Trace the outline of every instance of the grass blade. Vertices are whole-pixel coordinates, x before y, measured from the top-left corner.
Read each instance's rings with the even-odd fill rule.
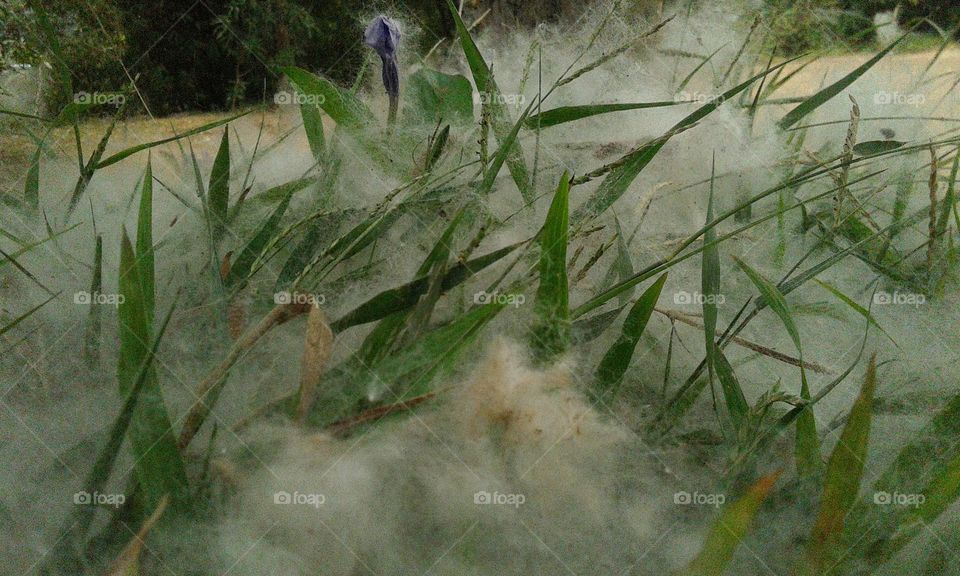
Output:
[[[121,161],[128,157],[145,150],[204,132],[227,124],[250,113],[251,111],[242,112],[224,119],[217,120],[189,130],[174,136],[130,147],[114,154],[96,164],[94,169],[100,169],[111,165]]]
[[[678,122],[661,137],[629,153],[615,163],[616,167],[606,176],[592,196],[575,213],[573,219],[576,223],[585,217],[600,215],[622,196],[640,173],[652,160],[673,135],[690,127],[714,111],[725,101],[731,99],[758,80],[787,64],[790,60],[761,72],[701,107]]]
[[[329,81],[298,67],[282,67],[281,72],[287,76],[299,92],[311,96],[326,113],[339,125],[347,127],[357,127],[367,123],[372,120],[373,116],[369,110],[352,94],[341,89]],[[310,127],[310,131],[316,133],[316,125]]]
[[[864,466],[866,460],[871,422],[871,412],[876,383],[876,356],[870,360],[862,389],[851,410],[850,416],[830,457],[827,467],[819,514],[813,527],[808,553],[807,574],[823,574],[825,569],[833,565],[841,551],[837,548],[841,543],[845,519],[857,498]]]
[[[489,108],[493,131],[501,146],[509,144],[506,162],[509,170],[524,199],[528,202],[532,202],[534,193],[530,186],[530,177],[522,149],[518,141],[509,142],[508,136],[511,131],[512,124],[502,96],[491,71],[473,40],[456,7],[451,0],[446,0],[452,17],[455,23],[458,34],[466,59],[471,71],[477,91],[485,96],[481,99],[485,107]]]
[[[781,473],[777,472],[761,478],[747,490],[746,494],[729,506],[725,508],[711,528],[704,545],[701,551],[688,566],[678,572],[676,576],[721,576],[726,570],[736,550],[746,535],[755,516]]]
[[[894,339],[880,326],[876,320],[868,310],[853,300],[834,286],[824,281],[814,278],[815,282],[828,291],[841,301],[866,319],[874,326],[880,330],[886,336],[890,339],[893,344],[899,347]]]
[[[253,265],[259,258],[267,246],[277,235],[280,229],[280,223],[293,195],[302,185],[302,181],[297,181],[288,186],[284,197],[258,231],[243,248],[236,260],[232,263],[226,284],[232,288],[240,287],[247,281],[252,272]]]
[[[94,367],[98,365],[100,357],[101,329],[101,317],[100,306],[91,304],[85,331],[83,353],[87,366]],[[103,244],[101,235],[96,235],[94,262],[90,293],[92,295],[100,293],[102,286],[102,251]]]
[[[640,339],[653,312],[667,278],[666,272],[658,278],[640,297],[630,310],[624,322],[620,336],[607,352],[599,364],[595,373],[594,384],[598,399],[603,401],[607,401],[616,395],[625,373],[628,368],[637,344]]]
[[[38,145],[37,149],[30,160],[30,166],[26,175],[24,191],[24,199],[29,207],[35,211],[39,209],[39,187],[40,165],[42,149],[42,145]]]
[[[565,172],[562,176],[540,235],[539,285],[536,297],[535,311],[538,321],[531,335],[533,348],[542,359],[548,359],[561,353],[569,346],[570,327],[566,257],[567,252],[568,230],[569,174]]]
[[[762,300],[757,302],[757,307],[768,306],[777,314],[797,348],[800,361],[803,362],[803,354],[800,335],[784,296],[779,288],[735,256],[735,261],[759,290]],[[819,444],[812,407],[807,407],[797,418],[797,428],[796,455],[798,471],[802,474],[816,473],[821,467],[821,459],[819,451]],[[804,367],[801,363],[801,397],[809,399],[810,395]]]
[[[148,156],[148,160],[141,191],[141,198],[138,215],[138,221],[136,241],[136,263],[143,296],[143,300],[147,323],[148,327],[152,327],[155,308],[155,268],[152,229],[153,182],[151,161]]]
[[[336,332],[340,332],[350,327],[376,321],[395,313],[416,305],[421,295],[427,291],[431,277],[425,274],[406,284],[380,293],[332,323],[331,328]],[[485,268],[508,255],[525,242],[521,242],[500,249],[455,266],[446,273],[441,286],[442,290],[449,290]]]
[[[803,118],[840,93],[864,74],[898,45],[909,34],[904,34],[899,38],[862,65],[857,68],[836,82],[824,88],[803,102],[793,109],[779,121],[778,126],[782,129],[790,128]]]
[[[228,125],[224,130],[217,154],[215,158],[210,177],[208,189],[208,214],[211,219],[210,225],[214,243],[218,243],[223,234],[228,212],[229,198],[230,163],[230,150],[228,132]]]
[[[148,507],[156,507],[163,496],[169,494],[175,502],[183,503],[189,493],[185,467],[176,446],[156,371],[151,368],[132,419],[129,436],[136,461],[136,475]],[[144,284],[152,285],[152,278],[145,282],[140,279],[140,268],[125,230],[122,235],[120,261],[120,293],[124,298],[118,309],[118,320],[120,331],[120,348],[118,372],[121,393],[128,396],[136,388],[140,371],[152,354],[147,344],[152,341],[150,319],[144,294]]]
[[[153,362],[176,305],[175,302],[167,312],[160,326],[156,337],[149,347],[149,352],[137,372],[135,381],[109,431],[106,443],[100,451],[90,471],[84,481],[82,491],[89,494],[104,492],[121,449],[123,441],[129,430],[141,395],[153,372]],[[71,568],[76,573],[82,573],[77,555],[78,545],[86,536],[93,521],[97,508],[92,506],[78,506],[75,511],[64,523],[68,527],[60,532],[66,535],[57,543],[50,553],[49,559],[45,560],[40,570],[41,574],[58,574],[63,573],[64,568]]]
[[[588,105],[566,106],[544,111],[524,119],[524,127],[528,129],[546,128],[595,116],[615,112],[651,108],[675,106],[683,102],[669,101],[660,101],[656,102],[630,103],[619,103]]]

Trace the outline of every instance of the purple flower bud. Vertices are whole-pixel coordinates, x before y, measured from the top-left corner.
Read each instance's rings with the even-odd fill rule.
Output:
[[[364,34],[364,42],[378,53],[383,63],[382,75],[384,86],[388,95],[393,99],[399,97],[399,74],[396,59],[397,48],[401,37],[400,29],[394,21],[385,16],[381,15],[375,18],[367,28]]]

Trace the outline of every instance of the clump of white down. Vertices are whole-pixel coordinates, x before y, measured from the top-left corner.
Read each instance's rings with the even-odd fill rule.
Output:
[[[648,552],[660,563],[663,556],[676,555],[676,542],[651,552],[646,546],[656,540],[656,509],[673,503],[667,494],[658,499],[652,469],[632,432],[599,415],[577,390],[569,366],[562,364],[546,370],[531,369],[516,343],[498,338],[466,382],[445,393],[436,407],[358,438],[339,439],[292,430],[276,430],[282,449],[259,471],[243,480],[232,515],[223,527],[222,539],[227,556],[238,560],[231,573],[249,575],[269,573],[344,575],[365,573],[500,574],[562,573],[623,573]]]

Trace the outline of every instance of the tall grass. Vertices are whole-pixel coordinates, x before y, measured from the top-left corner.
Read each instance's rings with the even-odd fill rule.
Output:
[[[662,394],[635,421],[635,428],[657,448],[692,442],[683,431],[692,427],[719,431],[720,484],[739,496],[720,510],[683,574],[725,574],[759,515],[801,498],[820,511],[805,516],[804,560],[783,570],[801,575],[879,570],[949,508],[960,494],[958,395],[906,444],[874,485],[878,492],[914,489],[928,499],[914,510],[872,507],[864,470],[885,347],[878,343],[840,435],[824,461],[832,436],[817,416],[825,399],[857,369],[871,328],[885,331],[869,307],[825,280],[827,273],[856,259],[874,274],[869,283],[907,287],[933,300],[955,286],[959,137],[952,131],[925,142],[857,141],[858,110],[824,149],[802,158],[803,140],[781,151],[791,167],[764,190],[746,190],[735,204],[717,202],[723,167],[702,175],[707,208],[703,225],[684,234],[665,255],[652,257],[653,238],[626,236],[614,211],[678,136],[693,136],[724,107],[778,110],[774,135],[811,129],[811,114],[834,101],[893,51],[896,43],[784,112],[769,100],[794,59],[754,69],[741,62],[742,46],[723,76],[720,96],[698,107],[662,133],[579,175],[538,163],[541,132],[588,120],[601,121],[681,105],[674,101],[553,105],[551,96],[628,56],[639,40],[654,37],[670,19],[576,70],[572,64],[522,109],[506,106],[495,62],[486,58],[453,3],[448,1],[468,78],[424,67],[397,130],[385,132],[373,101],[296,66],[282,70],[304,102],[299,108],[313,166],[300,177],[248,195],[247,179],[259,155],[243,158],[229,136],[234,115],[170,137],[106,153],[125,110],[118,109],[89,157],[81,149],[82,110],[71,103],[55,118],[33,120],[44,134],[28,168],[23,193],[4,196],[17,218],[4,230],[3,275],[43,287],[29,266],[74,228],[92,180],[114,164],[143,165],[135,238],[97,234],[90,293],[100,293],[104,277],[118,278],[117,334],[105,330],[97,307],[85,319],[88,370],[118,383],[115,394],[124,401],[83,486],[93,494],[113,479],[129,485],[130,501],[111,513],[84,507],[63,526],[67,535],[41,564],[43,574],[101,572],[117,558],[125,573],[159,573],[160,565],[135,566],[143,550],[121,532],[109,533],[118,524],[142,527],[140,535],[174,530],[176,519],[211,514],[205,497],[215,480],[207,474],[198,439],[211,430],[221,402],[235,393],[230,374],[282,330],[304,333],[299,379],[283,396],[263,402],[244,422],[270,419],[355,438],[443,401],[448,381],[496,326],[521,323],[532,353],[545,365],[577,355],[590,375],[580,388],[600,407],[634,407],[646,388],[633,371],[660,337],[669,338]],[[186,278],[159,278],[153,157],[139,153],[223,127],[208,177],[191,146],[189,161],[197,197],[181,200],[202,220],[205,261]],[[817,285],[866,327],[855,361],[827,385],[813,388],[803,344],[818,336],[800,333],[798,295],[818,294]],[[234,341],[210,348],[203,377],[187,383],[187,406],[175,401],[160,361],[171,338],[167,323],[190,322],[172,306],[158,325],[158,303],[173,301],[171,285],[187,286],[189,304],[214,303],[215,342]],[[657,335],[652,319],[668,281],[692,262],[700,262],[702,347],[685,342],[700,360],[674,385],[671,363],[676,329]],[[78,160],[76,185],[52,226],[45,219],[44,152],[49,134],[64,123],[73,129]],[[788,271],[774,280],[745,254],[728,258],[733,246],[777,220],[785,244],[787,214],[803,225],[780,250]],[[371,204],[348,210],[328,200],[345,189],[347,160],[358,154],[370,171],[396,184]],[[920,207],[910,195],[914,174],[905,172],[890,195],[888,165],[931,153],[928,202]],[[745,344],[765,362],[789,367],[789,382],[759,381],[733,359],[730,343]],[[755,318],[774,318],[796,350],[787,352],[739,336]],[[326,318],[317,297],[335,284],[364,287],[359,303]],[[33,315],[62,304],[63,295],[51,292],[48,298],[2,320],[0,335],[18,336]],[[385,286],[377,262],[418,259],[412,278]],[[716,302],[734,282],[749,288],[736,314],[719,313]],[[126,441],[133,451],[133,473],[120,477],[114,466]],[[120,343],[116,368],[102,369],[102,340]],[[506,218],[491,205],[513,195],[520,209]],[[603,261],[610,266],[587,290],[575,286]],[[477,94],[481,103],[479,127],[463,109]],[[536,218],[536,225],[518,237],[510,219]],[[118,242],[119,263],[103,259],[103,242]],[[678,83],[681,90],[709,65],[710,55]],[[794,451],[788,460],[773,449],[792,434]],[[44,220],[47,237],[28,241],[25,232]],[[532,315],[517,312],[517,298],[530,298]],[[861,528],[874,521],[882,527],[863,542]],[[577,259],[587,247],[597,250],[577,272]],[[89,536],[96,518],[107,528],[104,534]],[[906,231],[928,221],[925,238]],[[716,422],[697,419],[705,404]],[[262,294],[284,294],[266,306]],[[607,19],[592,33],[602,38]],[[704,142],[696,154],[713,153]]]

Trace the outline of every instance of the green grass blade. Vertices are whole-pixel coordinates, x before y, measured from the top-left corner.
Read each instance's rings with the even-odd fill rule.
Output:
[[[902,147],[907,143],[891,140],[883,140],[881,141],[875,140],[873,141],[866,141],[857,143],[852,149],[855,154],[862,156],[871,156],[890,152]]]
[[[567,251],[569,214],[568,210],[569,196],[569,174],[565,172],[561,178],[540,236],[539,287],[536,295],[535,312],[538,319],[537,325],[531,335],[533,348],[542,359],[551,358],[563,352],[569,344],[570,330],[569,303],[566,258]]]
[[[325,79],[298,67],[282,67],[281,72],[287,76],[300,93],[313,97],[321,108],[339,125],[354,128],[370,122],[374,116],[358,98]],[[310,128],[315,131],[316,126]]]
[[[24,199],[29,207],[35,211],[39,208],[39,189],[40,165],[42,150],[42,145],[38,145],[37,149],[30,160],[30,165],[25,180],[24,195]]]
[[[658,101],[656,102],[630,103],[619,103],[588,105],[565,106],[547,110],[529,117],[524,122],[524,127],[528,129],[546,128],[595,116],[615,112],[642,109],[675,106],[683,103],[674,101]]]
[[[623,376],[628,368],[637,345],[653,312],[667,278],[666,272],[658,278],[640,297],[630,310],[624,322],[620,336],[607,352],[599,364],[595,373],[594,384],[597,395],[600,400],[608,401],[616,395],[622,381]]]
[[[477,91],[486,95],[482,100],[484,106],[490,108],[493,132],[501,146],[509,144],[506,162],[509,170],[524,199],[528,202],[533,200],[534,192],[530,186],[530,177],[522,149],[518,141],[509,142],[511,122],[500,91],[490,69],[473,40],[456,7],[451,0],[447,0],[447,4],[456,26],[461,45],[472,74]]]
[[[779,288],[754,269],[734,255],[733,260],[748,277],[759,291],[763,299],[763,303],[771,308],[781,320],[802,358],[802,347],[799,332],[791,314],[787,303]]]
[[[652,160],[674,134],[690,127],[714,111],[725,101],[731,99],[758,80],[791,62],[787,61],[760,73],[724,93],[720,97],[709,102],[681,120],[659,138],[629,153],[616,162],[616,167],[606,176],[592,196],[575,213],[572,219],[575,223],[586,217],[600,215],[622,196],[640,173]]]
[[[280,230],[280,223],[293,195],[300,187],[298,181],[293,183],[285,189],[286,194],[254,236],[247,243],[231,266],[226,284],[232,288],[242,286],[248,279],[252,272],[253,266],[263,253],[267,246],[277,235]]]
[[[726,47],[726,44],[723,44],[705,58],[682,80],[677,89],[677,92],[682,92],[697,73],[700,70],[713,59],[719,51]]]
[[[634,275],[634,269],[627,242],[622,229],[619,219],[615,217],[614,220],[617,233],[617,256],[614,263],[619,281],[622,282],[628,279]],[[636,291],[632,289],[621,294],[619,301],[620,306],[625,306]]]
[[[705,351],[709,382],[712,391],[714,381],[716,358],[716,328],[718,316],[717,301],[720,290],[720,271],[719,248],[716,242],[716,227],[710,227],[704,234],[704,248],[701,254],[701,292],[703,296],[702,311],[703,316]],[[714,219],[714,185],[715,165],[711,166],[711,177],[707,204],[706,223],[711,223]],[[731,398],[726,398],[728,407],[732,406]]]
[[[867,309],[860,305],[834,286],[824,281],[814,278],[814,281],[833,295],[838,299],[869,321],[874,326],[880,330],[893,344],[899,347],[894,339],[883,329],[872,315]]]
[[[870,361],[861,391],[852,408],[850,415],[827,465],[823,490],[820,501],[820,509],[812,531],[808,551],[809,562],[806,567],[808,574],[823,574],[825,569],[832,567],[839,558],[845,519],[857,499],[867,454],[870,429],[872,404],[876,385],[876,360],[874,356]]]
[[[228,132],[228,125],[224,130],[216,157],[213,164],[208,187],[208,213],[211,220],[210,226],[212,231],[214,243],[218,243],[222,236],[227,218],[229,200],[230,162],[230,150]]]
[[[393,349],[405,326],[412,310],[408,308],[389,315],[379,322],[364,340],[357,354],[365,364],[370,364],[382,359]],[[467,209],[461,209],[443,232],[431,251],[421,264],[414,276],[414,280],[424,277],[432,282],[434,273],[446,272],[446,265],[449,258],[450,248],[454,233],[464,218]],[[428,294],[430,289],[429,283],[425,288]]]
[[[757,307],[769,306],[780,319],[797,348],[800,361],[804,361],[800,335],[784,296],[779,288],[738,258],[734,257],[736,263],[752,281],[761,294],[761,300],[757,302]],[[798,471],[803,475],[815,473],[821,469],[821,459],[814,415],[812,407],[808,407],[801,412],[797,420],[796,458]],[[809,400],[809,391],[805,369],[801,364],[801,396]]]
[[[425,274],[412,281],[399,287],[381,292],[363,304],[352,310],[330,325],[333,332],[340,332],[350,327],[376,321],[415,305],[428,288],[430,280],[429,276]],[[449,290],[512,252],[526,242],[521,242],[500,249],[450,268],[444,277],[441,288],[445,290]]]
[[[136,261],[148,326],[152,326],[155,309],[155,262],[152,231],[153,178],[152,173],[152,163],[149,156],[141,189],[141,198],[138,215],[138,223],[136,239]]]
[[[480,184],[476,194],[483,196],[487,195],[493,188],[497,177],[504,163],[508,161],[512,152],[514,143],[517,142],[520,129],[524,120],[529,112],[532,108],[532,103],[522,114],[509,133],[501,142],[497,152],[485,170],[483,179]],[[528,201],[531,199],[524,197]]]
[[[310,150],[316,162],[320,163],[324,160],[326,146],[324,129],[321,109],[317,104],[307,101],[300,104],[300,109],[301,117]]]
[[[101,307],[97,305],[91,305],[85,330],[83,351],[85,360],[88,366],[97,367],[100,358],[101,330]],[[96,235],[94,260],[90,291],[91,295],[100,293],[102,286],[102,270],[103,240],[101,235]]]
[[[727,408],[735,430],[740,431],[746,421],[750,408],[732,366],[721,348],[716,347],[714,353],[714,369],[721,386]]]
[[[128,157],[145,150],[168,143],[177,141],[181,139],[208,131],[227,124],[250,113],[250,111],[245,111],[224,119],[217,120],[189,130],[174,136],[130,147],[114,154],[103,160],[95,164],[95,169],[100,169],[116,163]]]
[[[0,328],[0,335],[2,335],[14,328],[20,323],[58,296],[59,293],[52,295],[45,301],[35,306],[23,314],[19,316]]]
[[[930,505],[922,517],[932,519],[942,503],[953,495],[950,485],[956,474],[956,465],[960,457],[960,395],[955,395],[925,426],[912,435],[913,440],[902,448],[894,460],[873,484],[873,492],[887,494],[924,494]],[[900,527],[900,538],[912,532],[908,529],[915,519],[904,506],[877,506],[872,500],[861,504],[856,509],[855,522],[850,531],[865,534],[870,528],[869,537],[857,543],[857,552],[879,551],[876,562],[884,560],[905,543],[894,537]]]
[[[428,385],[439,371],[455,366],[459,357],[478,332],[504,308],[505,304],[486,304],[475,308],[448,324],[427,334],[395,356],[387,358],[371,370],[378,380],[390,387],[402,384],[404,391],[401,397],[419,396],[429,391]]]
[[[862,65],[857,68],[836,82],[824,88],[803,102],[793,109],[779,121],[778,126],[782,129],[790,128],[803,118],[840,93],[868,71],[898,45],[908,34],[904,34],[899,38]]]
[[[745,494],[729,506],[725,507],[710,529],[701,552],[683,569],[676,573],[676,576],[720,576],[724,574],[735,552],[747,534],[754,518],[779,476],[779,472],[761,478],[747,490]]]
[[[155,369],[151,369],[132,418],[129,435],[134,455],[136,476],[148,508],[156,505],[164,495],[170,495],[175,502],[183,503],[189,493],[185,466],[179,454]],[[121,394],[128,397],[137,384],[142,366],[146,365],[151,353],[149,343],[153,341],[140,273],[133,247],[124,230],[121,243],[119,287],[123,300],[118,309],[118,320],[120,332],[120,347],[118,373]]]
[[[150,376],[154,369],[153,364],[158,349],[176,305],[174,302],[166,314],[144,360],[137,373],[134,385],[126,396],[123,404],[106,437],[106,441],[84,481],[82,490],[89,494],[105,492],[109,480],[120,452],[124,438],[128,434],[141,395],[150,380]],[[48,559],[44,561],[40,570],[40,574],[57,573],[65,566],[80,566],[77,551],[93,522],[98,507],[92,506],[77,506],[75,510],[66,520],[62,538],[51,551]]]

